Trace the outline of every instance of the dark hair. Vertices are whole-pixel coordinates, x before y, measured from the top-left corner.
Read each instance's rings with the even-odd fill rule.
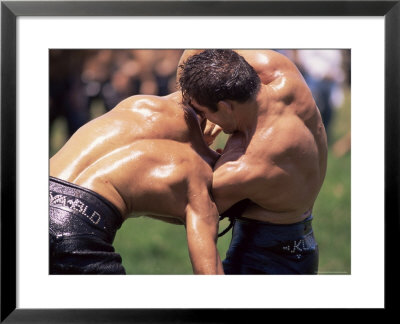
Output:
[[[179,67],[181,71],[179,83],[182,93],[184,99],[194,98],[199,104],[205,106],[213,111],[217,111],[217,103],[222,100],[234,100],[242,103],[255,96],[259,89],[261,82],[253,67],[248,64],[244,58],[232,50],[206,50],[198,54],[191,57]]]

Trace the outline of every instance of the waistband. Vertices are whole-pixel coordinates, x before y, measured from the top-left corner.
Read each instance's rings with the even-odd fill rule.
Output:
[[[49,176],[49,206],[55,208],[63,210],[78,216],[85,221],[95,227],[110,234],[114,234],[121,226],[123,222],[123,217],[117,208],[109,201],[97,193],[91,190],[63,180]]]
[[[299,222],[295,223],[284,224],[280,224],[263,221],[253,219],[245,217],[237,217],[236,219],[244,223],[253,223],[257,224],[261,226],[267,226],[282,227],[286,228],[292,226],[297,226],[303,224],[311,223],[313,219],[313,218],[312,214],[305,219]]]
[[[268,242],[275,241],[283,241],[296,239],[313,232],[312,225],[313,216],[311,215],[301,222],[290,224],[276,224],[240,217],[235,219],[235,222],[233,230],[234,231],[233,235],[246,235],[250,241],[255,240]]]
[[[267,226],[274,226],[277,231],[280,225],[282,229],[288,230],[289,227],[295,231],[305,226],[311,226],[311,222],[313,218],[311,215],[302,221],[297,223],[287,224],[278,224],[266,222],[261,221],[243,217],[241,216],[245,210],[251,202],[249,199],[245,199],[240,201],[228,209],[228,210],[221,214],[219,219],[220,221],[226,218],[229,218],[230,223],[228,227],[224,229],[221,233],[218,234],[218,238],[224,235],[234,226],[236,221],[242,222],[244,224],[254,224],[255,226],[263,228]]]

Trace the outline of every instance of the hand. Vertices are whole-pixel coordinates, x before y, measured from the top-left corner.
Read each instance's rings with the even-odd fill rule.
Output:
[[[219,126],[207,120],[203,133],[204,139],[206,142],[209,147],[212,143],[213,143],[215,139],[222,130],[223,129]]]

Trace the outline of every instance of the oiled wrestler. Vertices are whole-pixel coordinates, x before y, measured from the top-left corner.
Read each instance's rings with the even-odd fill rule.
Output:
[[[218,155],[211,151],[204,142],[198,120],[194,112],[179,105],[174,94],[163,98],[143,96],[131,97],[106,114],[90,122],[77,131],[59,152],[50,159],[50,274],[70,273],[101,274],[125,274],[120,257],[114,250],[112,244],[116,231],[127,218],[145,215],[154,217],[168,222],[185,225],[189,252],[194,274],[223,274],[222,265],[216,246],[218,227],[218,213],[210,194],[212,179],[212,167]]]
[[[318,270],[318,247],[311,224],[313,207],[324,180],[327,166],[327,145],[326,134],[318,108],[307,85],[296,66],[286,57],[274,51],[261,50],[190,50],[184,52],[178,74],[185,102],[214,124],[209,127],[211,135],[218,133],[217,128],[221,129],[230,136],[220,158],[215,165],[213,177],[213,193],[219,212],[230,216],[234,223],[231,243],[223,264],[225,274],[316,274]]]

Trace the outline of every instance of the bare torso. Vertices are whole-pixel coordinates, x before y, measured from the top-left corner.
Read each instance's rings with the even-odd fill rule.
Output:
[[[224,212],[240,199],[247,198],[251,200],[251,204],[247,207],[242,216],[267,222],[285,224],[299,222],[310,215],[316,198],[322,185],[326,173],[327,153],[326,135],[319,111],[308,87],[295,65],[288,59],[275,51],[263,50],[236,50],[256,71],[261,80],[262,88],[257,98],[258,112],[256,126],[248,133],[236,132],[230,136],[221,157],[217,162],[214,169],[213,192],[220,213]],[[191,55],[201,51],[185,51],[181,62]],[[233,184],[227,186],[228,181]]]
[[[190,177],[186,163],[183,158],[191,159],[193,168],[207,169],[214,163],[218,155],[208,148],[202,137],[196,115],[191,110],[187,110],[180,106],[180,93],[175,93],[165,97],[143,96],[133,96],[123,101],[112,110],[80,128],[63,147],[50,160],[50,175],[95,191],[110,201],[126,216],[138,216],[143,214],[182,218],[183,203],[179,203],[178,196],[171,200],[168,195],[180,195],[182,199],[187,193],[186,188],[175,187],[175,193],[168,192],[167,188],[171,181],[175,181],[176,173],[180,173],[182,177]],[[154,204],[156,194],[160,203]],[[144,142],[149,147],[148,151],[144,150]],[[171,206],[164,206],[167,201],[171,202]],[[162,185],[166,191],[160,192]],[[151,142],[142,140],[155,140]],[[173,163],[169,161],[175,159]]]
[[[185,225],[189,254],[195,274],[223,274],[222,264],[216,246],[218,227],[218,211],[210,195],[212,180],[212,166],[219,155],[209,149],[204,140],[197,117],[193,110],[184,108],[179,104],[181,100],[179,92],[165,97],[133,96],[123,101],[111,111],[81,127],[55,156],[50,159],[50,175],[95,191],[115,205],[124,217],[148,216],[172,223]]]
[[[273,51],[238,51],[257,72],[266,91],[260,98],[260,113],[254,134],[249,138],[241,133],[234,134],[228,141],[223,155],[216,165],[216,169],[228,161],[236,161],[239,168],[248,167],[256,178],[254,191],[250,193],[250,198],[253,203],[246,210],[242,216],[274,223],[292,223],[300,221],[310,215],[316,198],[322,185],[326,173],[327,153],[326,135],[320,114],[310,91],[301,75],[293,63],[282,55]],[[242,148],[243,154],[238,156],[236,152]]]
[[[100,194],[118,207],[122,214],[132,217],[147,216],[158,218],[165,220],[169,217],[169,222],[180,224],[185,224],[185,209],[187,205],[190,186],[199,192],[207,193],[212,181],[212,168],[197,154],[193,150],[189,144],[168,140],[160,140],[138,140],[130,144],[116,149],[104,155],[82,171],[74,180],[75,184],[88,188]]]

